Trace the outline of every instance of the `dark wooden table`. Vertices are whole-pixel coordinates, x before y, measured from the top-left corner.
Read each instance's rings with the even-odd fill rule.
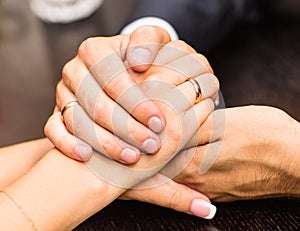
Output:
[[[54,106],[54,98],[55,86],[60,77],[61,68],[65,62],[74,56],[80,43],[87,37],[99,35],[110,35],[118,32],[132,6],[133,0],[105,0],[103,5],[92,17],[75,23],[64,25],[52,25],[43,23],[34,17],[30,12],[27,1],[0,1],[0,69],[1,73],[0,84],[0,146],[6,145],[43,136],[43,126]],[[300,121],[300,61],[300,8],[285,5],[275,10],[258,25],[248,25],[238,28],[209,54],[209,58],[221,82],[222,90],[227,106],[254,104],[272,105],[283,109]],[[116,201],[75,229],[80,230],[300,230],[300,204],[299,200],[283,198],[275,199],[217,204],[218,212],[215,219],[208,221],[155,206],[138,202],[128,201]],[[285,3],[294,2],[290,0]]]
[[[238,230],[244,231],[249,230],[257,231],[258,230],[265,230],[272,231],[276,230],[287,231],[287,230],[294,231],[299,230],[300,226],[300,202],[286,199],[269,200],[251,201],[217,204],[218,212],[213,220],[205,220],[188,215],[152,205],[133,201],[117,201],[111,204],[103,210],[95,215],[75,229],[77,231],[98,231],[141,230],[151,230],[156,231],[160,230],[167,231],[209,231]]]

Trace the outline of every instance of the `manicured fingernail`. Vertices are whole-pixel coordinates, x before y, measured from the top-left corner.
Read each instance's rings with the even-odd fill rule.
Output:
[[[155,117],[151,117],[148,122],[148,125],[151,130],[157,133],[160,133],[164,128],[164,126],[162,122],[159,118],[154,116]]]
[[[212,219],[215,215],[216,211],[216,207],[208,202],[202,199],[194,199],[191,204],[190,208],[190,212],[194,215],[203,218],[208,219]]]
[[[75,155],[80,158],[84,161],[88,161],[91,157],[93,151],[91,147],[81,142],[77,142],[75,151]]]
[[[151,154],[157,152],[160,147],[159,143],[155,140],[150,138],[143,142],[142,147],[142,149],[148,153],[150,153]]]
[[[127,163],[135,163],[137,161],[138,155],[134,150],[127,148],[126,148],[122,151],[121,156],[121,160],[122,160]]]
[[[149,50],[142,48],[135,48],[132,53],[132,58],[134,62],[135,60],[136,64],[149,64],[151,60],[151,52]]]

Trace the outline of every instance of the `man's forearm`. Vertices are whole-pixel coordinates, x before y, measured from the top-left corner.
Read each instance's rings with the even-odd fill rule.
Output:
[[[270,188],[269,193],[274,192],[273,196],[285,196],[300,197],[300,174],[299,170],[300,162],[300,123],[292,118],[286,113],[281,111],[276,112],[282,117],[282,122],[279,122],[279,118],[274,115],[274,122],[277,121],[276,127],[270,128],[271,130],[266,132],[266,134],[260,142],[264,142],[264,150],[261,163],[266,163],[261,167],[266,167],[269,180],[265,183],[265,189]]]
[[[287,154],[290,164],[290,171],[291,177],[288,179],[286,179],[287,189],[289,190],[288,195],[294,197],[300,197],[300,145],[300,123],[297,121],[293,121],[291,127],[292,125],[292,127],[290,146],[289,150]]]

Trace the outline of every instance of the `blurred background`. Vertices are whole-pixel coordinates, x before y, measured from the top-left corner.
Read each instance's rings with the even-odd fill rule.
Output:
[[[0,142],[1,146],[7,145],[22,141],[43,137],[43,126],[54,108],[55,85],[59,79],[62,66],[76,54],[78,46],[86,38],[92,36],[115,35],[130,17],[136,3],[136,0],[104,0],[100,8],[88,18],[68,24],[51,24],[43,22],[34,16],[29,6],[29,1],[3,0],[0,3]],[[250,104],[263,104],[276,106],[285,110],[296,118],[300,119],[300,105],[298,101],[300,97],[300,72],[299,68],[300,48],[299,42],[300,38],[300,3],[296,0],[278,1],[272,9],[258,23],[246,24],[237,27],[211,51],[206,54],[221,81],[222,90],[227,106],[232,106]]]
[[[132,0],[112,0],[104,1],[100,8],[90,17],[83,20],[68,24],[51,24],[45,23],[33,15],[29,5],[29,1],[9,0],[1,0],[0,5],[0,113],[0,146],[7,145],[22,141],[38,138],[43,136],[43,126],[53,110],[55,101],[55,87],[58,81],[61,77],[61,70],[63,65],[69,60],[76,55],[78,47],[83,40],[92,36],[97,36],[112,35],[118,33],[128,14],[133,2]]]

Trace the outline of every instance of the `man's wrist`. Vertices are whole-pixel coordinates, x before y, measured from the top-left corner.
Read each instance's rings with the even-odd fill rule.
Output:
[[[290,196],[300,197],[300,170],[299,172],[300,166],[300,124],[298,121],[294,120],[293,122],[294,130],[294,140],[292,149],[291,160],[292,165],[291,166],[291,173],[294,180],[293,179],[294,183],[291,186],[291,192]]]
[[[284,152],[282,156],[282,160],[281,165],[282,163],[282,171],[284,171],[286,176],[282,184],[285,188],[287,196],[300,197],[300,173],[299,169],[300,163],[300,123],[289,117],[288,128],[285,134],[284,131],[281,136],[282,145],[281,145]]]

